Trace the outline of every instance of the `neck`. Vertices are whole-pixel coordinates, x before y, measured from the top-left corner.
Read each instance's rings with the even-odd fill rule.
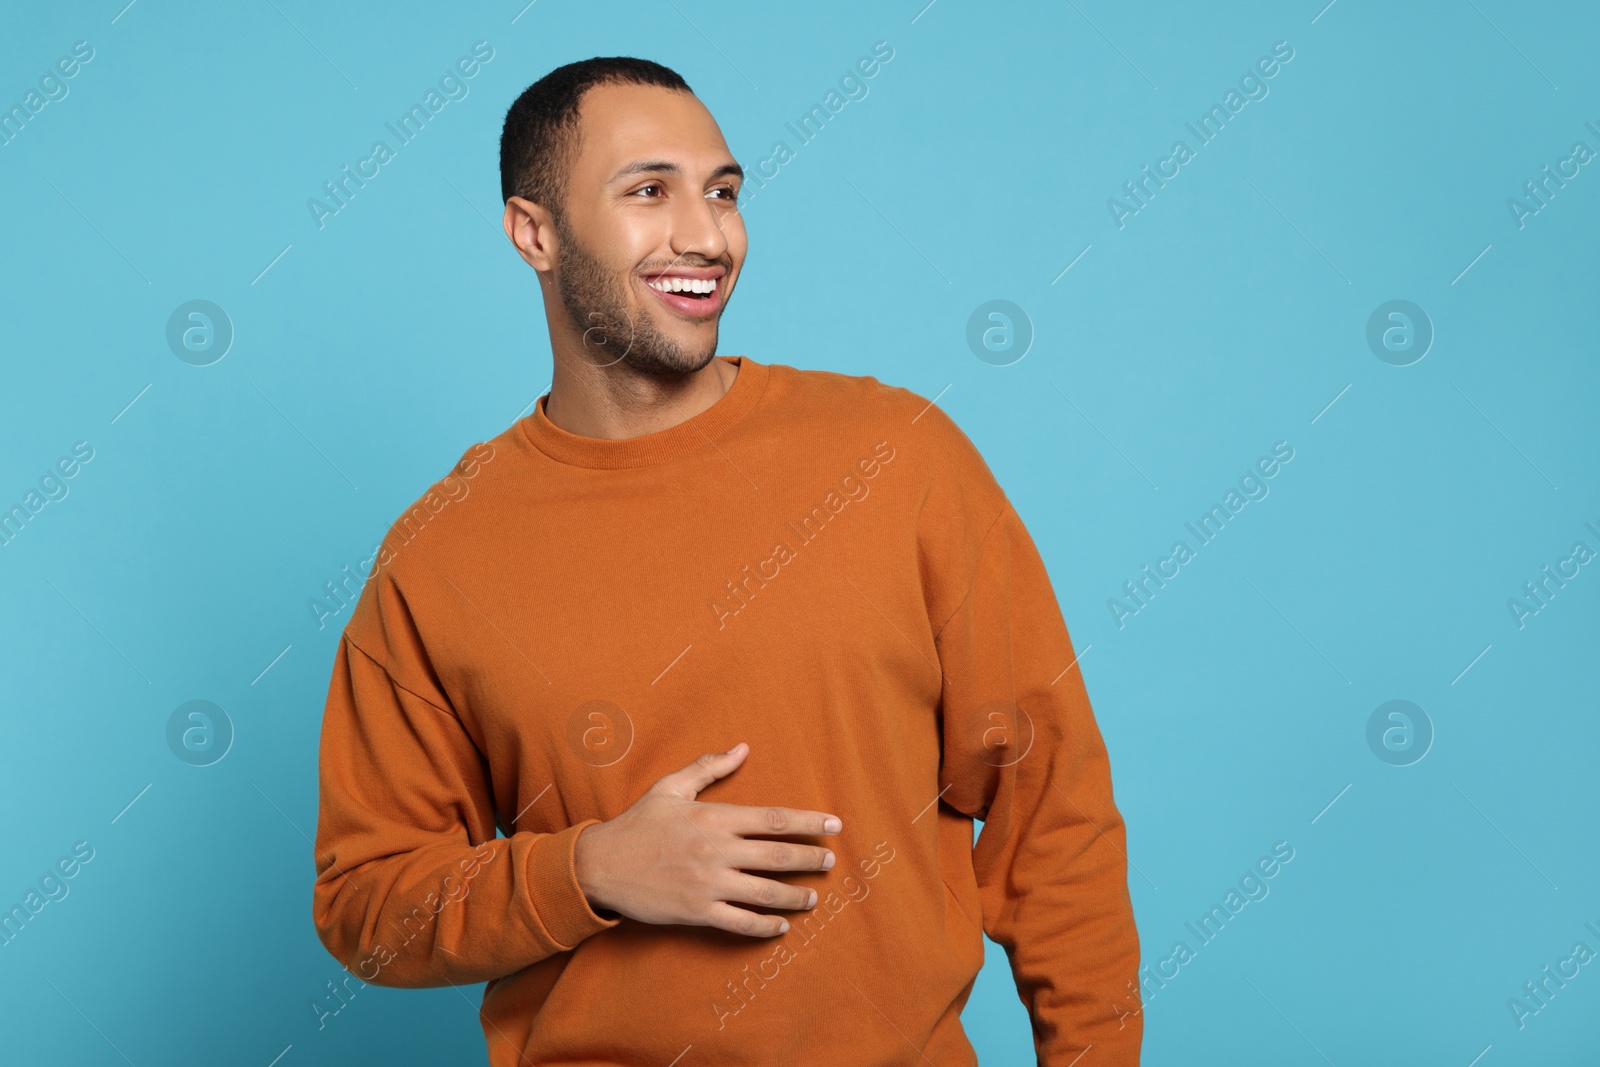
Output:
[[[578,436],[617,440],[641,436],[671,428],[705,411],[725,395],[738,372],[723,359],[714,358],[697,370],[677,375],[654,375],[641,372],[623,362],[599,368],[586,359],[561,358],[558,353],[544,414],[554,426]]]

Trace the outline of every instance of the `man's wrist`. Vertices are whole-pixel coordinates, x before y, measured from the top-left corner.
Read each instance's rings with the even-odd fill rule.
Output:
[[[574,843],[574,872],[580,887],[592,910],[603,918],[619,918],[606,904],[598,887],[594,852],[596,841],[593,831],[601,824],[594,824],[579,831]]]

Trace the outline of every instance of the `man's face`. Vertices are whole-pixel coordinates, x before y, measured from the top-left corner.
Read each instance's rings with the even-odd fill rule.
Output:
[[[694,95],[654,86],[600,85],[583,94],[576,150],[569,161],[564,213],[557,219],[557,261],[552,274],[563,305],[583,337],[585,353],[600,366],[621,362],[649,374],[682,374],[703,368],[715,355],[720,317],[734,286],[746,252],[747,237],[735,199],[743,179],[713,118]]]

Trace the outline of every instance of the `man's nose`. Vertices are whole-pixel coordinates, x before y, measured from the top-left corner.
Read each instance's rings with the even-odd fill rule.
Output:
[[[717,209],[708,198],[699,197],[679,200],[672,218],[672,249],[678,256],[697,254],[709,260],[717,261],[725,258],[728,244]]]

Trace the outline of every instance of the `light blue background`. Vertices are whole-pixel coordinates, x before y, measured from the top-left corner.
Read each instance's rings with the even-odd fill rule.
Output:
[[[551,362],[534,277],[498,233],[497,137],[509,101],[552,66],[600,53],[649,56],[684,73],[748,170],[785,139],[796,156],[748,200],[751,253],[720,349],[771,362],[865,374],[935,397],[980,446],[1046,558],[1112,756],[1145,960],[1153,964],[1278,840],[1296,857],[1145,1006],[1147,1064],[1581,1064],[1600,1056],[1600,964],[1589,964],[1519,1030],[1506,1003],[1600,924],[1600,856],[1595,839],[1600,566],[1588,565],[1519,630],[1506,602],[1581,540],[1600,550],[1595,409],[1598,164],[1589,164],[1520,229],[1506,203],[1600,124],[1594,8],[1488,0],[1387,4],[898,3],[713,7],[674,3],[216,4],[4,4],[0,103],[9,108],[79,39],[96,55],[1,153],[5,416],[0,422],[0,504],[10,507],[79,439],[95,457],[1,554],[0,906],[10,908],[80,839],[96,856],[0,955],[8,1063],[261,1064],[482,1063],[476,989],[366,989],[319,1032],[310,1003],[339,972],[309,922],[318,730],[339,623],[318,631],[306,603],[472,443],[500,432],[547,387]],[[495,51],[469,88],[319,231],[305,204],[480,39]],[[1281,439],[1295,457],[1139,614],[1119,629],[1106,605]],[[1121,229],[1106,202],[1156,159],[1280,40],[1295,57]],[[964,1019],[984,1064],[1032,1063],[1031,1038],[1001,951],[993,947]],[[168,315],[196,297],[222,305],[237,331],[230,353],[207,368],[181,363],[164,341]],[[191,698],[217,702],[238,731],[226,759],[195,769],[168,750],[167,717]],[[1437,337],[1420,363],[1392,367],[1366,345],[1367,317],[1394,298],[1425,308]],[[1437,734],[1420,763],[1388,766],[1365,741],[1372,710],[1397,697],[1420,704]],[[1036,335],[1025,359],[995,367],[967,348],[967,317],[991,298],[1021,305]],[[785,130],[881,39],[895,56],[809,145]]]

